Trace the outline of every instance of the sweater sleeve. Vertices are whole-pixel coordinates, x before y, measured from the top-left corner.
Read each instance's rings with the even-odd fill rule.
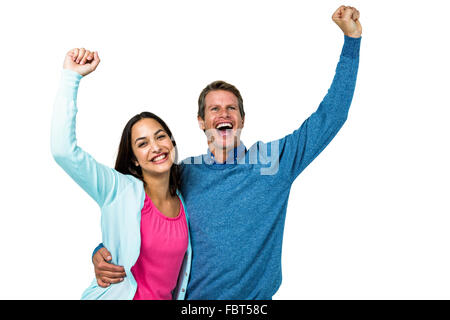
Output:
[[[55,160],[69,176],[93,198],[101,207],[110,199],[112,199],[117,192],[119,180],[119,173],[115,170],[99,163],[91,156],[77,145],[76,134],[77,95],[79,83],[82,76],[75,72],[70,70],[63,70],[61,81],[54,106],[51,127],[51,151]]]
[[[279,156],[279,169],[282,176],[293,182],[296,177],[314,160],[336,135],[346,120],[353,96],[356,83],[357,74],[359,63],[359,55],[361,38],[352,38],[344,35],[344,43],[333,81],[326,95],[316,111],[308,118],[303,122],[299,129],[277,141]]]
[[[92,259],[97,252],[99,250],[104,247],[103,243],[101,243],[93,250],[92,255]]]

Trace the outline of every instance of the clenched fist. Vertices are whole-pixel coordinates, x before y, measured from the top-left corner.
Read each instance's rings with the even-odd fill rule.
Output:
[[[67,53],[64,61],[63,68],[71,70],[76,72],[83,76],[85,76],[92,72],[96,69],[100,62],[100,60],[97,51],[92,52],[83,48],[74,48]]]
[[[332,20],[336,23],[347,36],[357,38],[361,37],[362,32],[362,28],[359,19],[360,15],[358,10],[353,7],[347,6],[340,6],[335,12],[332,16]]]

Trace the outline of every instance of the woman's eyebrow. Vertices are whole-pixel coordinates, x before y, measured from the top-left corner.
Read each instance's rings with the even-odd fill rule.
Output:
[[[154,134],[155,137],[157,135],[161,132],[166,132],[162,129],[157,130]],[[145,137],[140,137],[135,140],[135,145],[139,140],[143,140],[147,138]]]
[[[139,137],[141,138],[138,138],[135,140],[135,144],[140,140],[146,139],[146,137]]]
[[[154,134],[154,136],[155,136],[161,132],[165,132],[164,131],[163,129],[161,129],[157,130]]]

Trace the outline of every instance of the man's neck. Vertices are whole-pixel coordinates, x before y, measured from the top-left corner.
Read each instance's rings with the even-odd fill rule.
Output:
[[[214,159],[216,163],[223,163],[227,160],[227,156],[229,151],[223,150],[224,151],[220,151],[212,150],[210,148],[211,153],[214,155]]]
[[[211,153],[213,154],[215,163],[219,163],[222,164],[226,162],[230,156],[230,152],[234,152],[234,151],[240,144],[240,140],[238,140],[233,146],[226,148],[218,148],[212,144],[212,143],[208,146]]]

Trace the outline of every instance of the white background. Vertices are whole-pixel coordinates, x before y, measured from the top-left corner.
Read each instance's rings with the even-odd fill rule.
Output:
[[[246,122],[242,138],[247,147],[259,140],[271,141],[292,132],[317,108],[330,86],[344,39],[342,32],[331,20],[331,15],[342,4],[359,8],[363,32],[359,71],[355,94],[347,123],[328,147],[295,181],[290,196],[283,245],[283,282],[274,299],[450,299],[450,231],[449,74],[449,5],[447,1],[291,1],[41,1],[3,1],[0,7],[1,51],[0,87],[1,187],[0,216],[0,299],[78,299],[93,278],[91,252],[100,241],[100,213],[97,205],[54,163],[49,150],[51,113],[65,53],[74,46],[98,50],[102,61],[96,72],[81,81],[78,102],[78,143],[101,162],[113,166],[121,132],[127,120],[140,111],[147,110],[158,114],[170,125],[179,146],[180,159],[206,152],[206,142],[196,120],[198,94],[207,83],[220,78],[236,85],[244,97]]]

